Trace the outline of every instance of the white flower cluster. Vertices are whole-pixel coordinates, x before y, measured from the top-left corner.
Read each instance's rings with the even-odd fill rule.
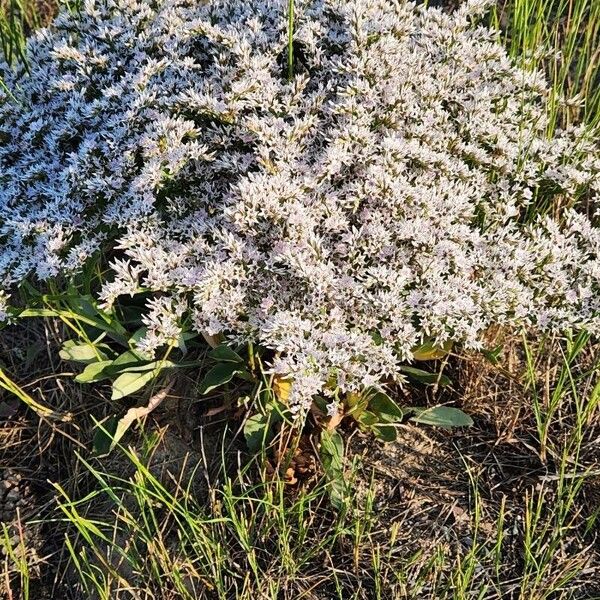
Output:
[[[490,30],[476,24],[479,0],[449,14],[401,0],[295,0],[294,74],[287,78],[288,0],[86,0],[78,16],[62,13],[51,28],[38,32],[28,45],[29,69],[0,67],[7,88],[0,95],[0,285],[6,290],[32,274],[43,280],[79,269],[94,253],[110,251],[115,275],[100,294],[106,305],[141,288],[157,292],[148,309],[149,337],[140,343],[148,351],[173,338],[184,313],[198,331],[253,341],[276,351],[272,369],[295,380],[290,402],[298,410],[335,381],[342,390],[353,390],[399,377],[398,367],[424,339],[451,340],[475,349],[490,324],[600,330],[600,232],[593,213],[600,189],[598,144],[581,130],[562,131],[548,140],[544,76],[517,69]],[[530,218],[534,205],[563,206],[553,217]]]

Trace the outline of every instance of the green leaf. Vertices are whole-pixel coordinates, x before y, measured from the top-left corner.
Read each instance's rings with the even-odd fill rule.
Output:
[[[136,392],[142,388],[148,383],[157,377],[160,373],[162,369],[154,369],[154,370],[143,372],[126,372],[117,377],[113,383],[112,388],[112,394],[111,398],[114,400],[120,399]]]
[[[32,298],[38,299],[42,296],[41,292],[34,288],[27,280],[23,280],[19,285],[19,288],[24,291]]]
[[[336,472],[343,468],[344,447],[343,440],[339,432],[324,430],[321,433],[321,446],[322,458],[324,462],[324,467],[328,468],[332,468],[336,470]]]
[[[26,318],[27,317],[55,317],[60,314],[56,311],[51,309],[39,308],[40,309],[33,308],[29,308],[23,310],[18,313],[18,317]]]
[[[67,300],[69,305],[69,309],[34,308],[30,308],[23,310],[18,313],[18,317],[61,317],[65,319],[72,320],[87,324],[107,333],[118,342],[126,345],[126,330],[116,319],[109,314],[96,308],[90,296],[75,296],[62,294],[60,295],[43,295],[36,298],[40,301],[49,304],[62,303]]]
[[[451,384],[451,380],[447,376],[433,373],[409,366],[401,366],[400,370],[405,373],[410,378],[421,383],[428,385],[437,384],[441,386],[446,386]]]
[[[394,442],[397,438],[397,432],[396,428],[392,425],[379,424],[371,426],[371,430],[378,439],[385,442]]]
[[[86,363],[90,363],[107,360],[108,358],[106,351],[110,352],[110,348],[104,344],[77,343],[72,340],[68,340],[63,346],[58,355],[64,360]]]
[[[382,345],[384,341],[383,337],[379,331],[371,331],[370,335],[376,345],[378,346]]]
[[[600,380],[598,380],[598,381],[594,387],[589,395],[589,402],[591,406],[594,406],[594,404],[599,398],[600,400]]]
[[[387,425],[379,415],[369,411],[364,411],[359,415],[357,419],[362,429],[370,431],[378,438],[383,441],[388,442],[394,441],[397,436],[396,428],[392,425]]]
[[[136,330],[130,337],[128,341],[128,345],[132,348],[135,348],[138,342],[143,338],[144,338],[148,330],[148,328],[144,326]]]
[[[200,394],[206,394],[218,387],[227,383],[236,375],[249,375],[241,365],[231,362],[219,363],[209,370],[205,376],[199,387]]]
[[[327,408],[330,401],[321,396],[314,396],[313,399],[313,403],[321,413],[326,414],[327,412]]]
[[[75,381],[79,383],[90,383],[100,381],[109,377],[109,374],[105,372],[106,366],[107,368],[114,361],[106,360],[88,364],[84,369],[82,373],[78,374],[75,378]]]
[[[494,348],[490,350],[483,349],[481,352],[488,361],[493,365],[495,365],[499,363],[502,353],[503,349],[503,345],[499,345]]]
[[[404,414],[401,408],[386,394],[382,392],[377,392],[369,398],[369,409],[379,417],[381,421],[392,422],[401,420],[403,418]]]
[[[158,370],[185,367],[191,363],[182,363],[178,364],[168,360],[159,360],[144,364],[134,365],[129,367],[118,370],[118,373],[122,373],[145,372],[154,369]]]
[[[188,351],[187,346],[187,342],[199,336],[197,333],[191,332],[183,332],[179,334],[179,335],[175,344],[175,347],[179,349],[184,356],[186,355]]]
[[[446,356],[452,348],[453,342],[449,341],[440,346],[436,346],[433,341],[428,341],[423,344],[413,349],[412,352],[413,358],[418,361],[424,361],[440,359]]]
[[[94,429],[93,448],[94,453],[100,456],[108,454],[110,450],[117,427],[119,419],[115,416],[111,416],[103,422],[97,423]]]
[[[344,476],[344,447],[343,440],[339,432],[323,430],[321,434],[320,456],[326,478],[330,484],[329,492],[332,505],[339,510],[345,505],[349,491],[348,484]]]
[[[86,316],[92,318],[94,318],[99,315],[100,311],[94,306],[93,300],[90,296],[78,295],[76,291],[72,290],[69,294],[63,295],[63,299],[66,299],[69,306],[76,315]]]
[[[270,422],[269,415],[258,413],[246,419],[243,430],[247,445],[250,451],[257,452],[265,443],[268,439],[269,435]]]
[[[207,355],[216,361],[223,362],[244,363],[244,359],[238,354],[225,344],[221,344],[209,352]]]
[[[466,426],[473,426],[473,419],[458,408],[443,406],[437,406],[429,408],[414,407],[409,410],[414,413],[410,420],[420,423],[447,428]]]
[[[128,368],[148,365],[150,361],[148,357],[143,355],[142,353],[135,350],[128,350],[119,355],[112,363],[111,366],[106,370],[111,374],[115,374],[122,371],[131,370]]]
[[[370,428],[379,422],[378,416],[370,411],[365,410],[358,415],[357,419],[361,425],[366,426],[364,427]]]
[[[105,331],[112,333],[121,338],[127,334],[126,330],[120,322],[107,312],[99,308],[92,296],[86,295],[73,294],[68,297],[68,303],[74,313],[73,317],[84,317],[94,322],[95,326]]]
[[[356,392],[351,392],[346,395],[345,402],[345,415],[351,416],[355,419],[359,419],[360,415],[367,409],[368,405],[368,399],[365,394],[360,393]]]

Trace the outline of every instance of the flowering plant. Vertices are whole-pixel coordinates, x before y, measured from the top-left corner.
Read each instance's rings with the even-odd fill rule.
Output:
[[[0,93],[0,284],[7,292],[30,276],[50,280],[75,274],[101,254],[111,267],[97,297],[109,314],[123,297],[144,293],[148,298],[136,349],[148,355],[176,342],[186,324],[208,336],[222,336],[229,344],[252,342],[273,351],[271,372],[294,382],[287,400],[293,412],[303,412],[317,394],[352,393],[404,378],[400,367],[423,342],[440,347],[449,342],[480,349],[484,332],[492,325],[600,329],[600,232],[593,215],[600,191],[600,159],[594,134],[577,127],[547,136],[546,102],[548,91],[542,74],[516,68],[492,32],[476,22],[483,3],[470,1],[452,14],[400,0],[297,0],[291,32],[286,1],[86,0],[76,16],[63,11],[50,28],[37,32],[28,44],[29,66],[0,67],[6,86]],[[529,217],[542,203],[563,207],[556,216]],[[0,317],[10,314],[7,293],[0,292]]]

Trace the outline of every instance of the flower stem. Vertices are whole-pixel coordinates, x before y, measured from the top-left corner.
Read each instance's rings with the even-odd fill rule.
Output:
[[[294,65],[293,38],[294,32],[294,0],[288,0],[288,50],[287,63],[288,71],[287,75],[288,81],[291,81],[293,77]]]

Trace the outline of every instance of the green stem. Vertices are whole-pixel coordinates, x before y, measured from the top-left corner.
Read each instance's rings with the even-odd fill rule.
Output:
[[[287,63],[288,71],[287,76],[289,82],[293,79],[294,63],[293,43],[294,27],[294,0],[288,0],[288,50]]]

